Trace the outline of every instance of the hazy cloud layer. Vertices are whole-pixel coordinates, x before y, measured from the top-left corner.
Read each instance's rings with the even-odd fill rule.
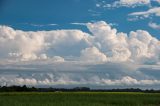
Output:
[[[46,86],[65,85],[80,86],[84,85],[88,87],[93,86],[114,86],[132,86],[130,87],[139,86],[147,86],[158,85],[160,84],[160,80],[138,80],[133,78],[129,76],[125,76],[120,79],[113,80],[109,79],[106,79],[100,78],[97,76],[93,76],[87,79],[88,80],[84,79],[78,80],[78,81],[69,77],[63,76],[63,75],[56,79],[55,77],[54,79],[54,75],[50,74],[49,73],[48,78],[43,79],[27,78],[19,77],[11,79],[10,78],[2,77],[0,79],[0,84],[3,85],[25,85],[23,84],[27,85],[34,86],[38,85],[43,86],[45,85]],[[42,77],[44,77],[43,75]],[[89,85],[91,86],[88,86]]]

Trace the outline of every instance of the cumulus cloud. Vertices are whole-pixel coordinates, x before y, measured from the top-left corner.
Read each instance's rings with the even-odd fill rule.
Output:
[[[63,56],[68,55],[77,55],[80,49],[83,48],[88,45],[87,42],[87,33],[83,33],[82,31],[76,30],[64,30],[50,31],[46,31],[30,32],[32,31],[26,32],[18,30],[15,30],[9,27],[5,26],[1,26],[0,29],[1,34],[0,39],[0,45],[1,53],[0,58],[14,58],[18,59],[19,58],[22,60],[33,60],[43,57],[41,58],[51,57],[59,55]]]
[[[135,31],[131,31],[129,35],[121,32],[117,32],[116,29],[111,27],[110,25],[103,21],[101,21],[94,23],[86,23],[87,27],[91,33],[91,34],[83,32],[79,30],[63,30],[45,31],[41,31],[33,32],[31,31],[27,32],[13,29],[9,27],[3,26],[0,27],[1,36],[0,39],[0,47],[1,51],[0,59],[10,59],[23,61],[27,61],[39,59],[50,59],[57,60],[57,58],[63,61],[69,57],[76,57],[86,61],[88,58],[88,61],[103,61],[101,62],[108,61],[114,61],[119,62],[126,61],[141,62],[148,61],[151,59],[156,62],[159,62],[159,51],[160,49],[159,44],[159,40],[151,36],[147,31],[139,30]]]
[[[138,29],[135,33],[134,31],[130,32],[129,37],[124,33],[118,33],[116,29],[112,29],[109,25],[104,22],[98,22],[93,24],[89,23],[88,22],[88,27],[91,32],[93,33],[94,37],[94,45],[98,48],[108,57],[110,61],[135,61],[144,58],[152,58],[157,56],[160,54],[153,54],[156,53],[159,51],[159,47],[153,44],[151,43],[153,42],[159,45],[158,40],[150,35],[147,31],[139,30]],[[153,45],[156,49],[155,51],[149,50],[151,49],[150,46]]]
[[[103,62],[107,61],[107,59],[106,55],[102,53],[95,47],[90,47],[92,48],[86,48],[86,49],[81,51],[81,57],[80,57],[82,61],[86,61],[97,62]]]
[[[40,84],[40,85],[51,84],[90,84],[94,82],[101,85],[122,85],[120,84],[129,85],[150,85],[159,84],[159,80],[157,76],[148,74],[142,70],[140,65],[145,65],[149,66],[158,65],[160,62],[160,41],[152,36],[149,32],[143,30],[131,31],[128,35],[122,32],[118,32],[117,29],[111,27],[110,25],[103,21],[92,23],[85,23],[91,34],[77,30],[64,30],[42,31],[26,31],[16,30],[10,27],[4,26],[0,26],[0,65],[3,70],[23,70],[23,75],[19,76],[15,76],[9,80],[8,77],[1,77],[1,83],[6,82],[10,84],[31,84],[35,85]],[[39,70],[41,72],[46,72],[51,71],[51,74],[55,72],[60,74],[54,75],[54,78],[50,78],[50,76],[43,73],[42,78],[40,74],[31,76],[26,70],[31,71],[31,73],[36,73],[35,70]],[[100,71],[101,75],[96,76]],[[67,76],[65,72],[70,72]],[[0,71],[3,76],[4,72]],[[152,68],[146,68],[152,70]],[[158,71],[155,72],[158,73]]]

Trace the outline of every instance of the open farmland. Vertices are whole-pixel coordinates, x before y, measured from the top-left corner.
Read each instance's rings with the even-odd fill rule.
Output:
[[[45,93],[46,92],[41,93],[37,92],[20,92],[18,93],[14,92],[12,93],[0,93],[0,106],[160,106],[160,94],[156,93],[138,93],[112,92],[51,92],[53,93],[49,92]]]

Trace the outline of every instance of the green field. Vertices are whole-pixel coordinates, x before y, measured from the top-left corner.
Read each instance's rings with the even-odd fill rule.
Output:
[[[156,93],[115,93],[107,92],[109,93],[99,92],[65,92],[47,93],[38,93],[34,92],[24,93],[20,92],[18,93],[0,93],[0,106],[160,106],[160,94]]]

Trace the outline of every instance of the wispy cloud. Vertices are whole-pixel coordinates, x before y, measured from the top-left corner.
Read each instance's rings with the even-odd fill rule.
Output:
[[[81,23],[76,22],[72,23],[69,23],[73,25],[78,25],[85,26],[88,24],[86,23]]]
[[[159,18],[160,14],[160,7],[155,7],[153,8],[152,8],[146,11],[136,12],[130,13],[129,16],[137,16],[147,18],[152,15],[158,16]]]
[[[28,23],[19,23],[22,25],[27,25],[37,27],[42,27],[53,26],[57,26],[59,24],[40,24]]]
[[[157,30],[160,30],[160,25],[156,23],[151,22],[147,25],[150,27]]]
[[[89,24],[87,23],[83,23],[76,22],[72,23],[69,24],[75,25],[86,26]],[[116,23],[107,23],[111,26],[118,26],[118,24]]]
[[[126,7],[133,8],[139,6],[150,6],[151,4],[151,0],[118,0],[114,2],[109,4],[105,1],[98,2],[96,3],[96,7],[101,8],[113,8]]]
[[[89,9],[88,11],[91,15],[92,16],[96,16],[94,17],[98,16],[101,16],[102,12],[97,11],[95,10]]]

